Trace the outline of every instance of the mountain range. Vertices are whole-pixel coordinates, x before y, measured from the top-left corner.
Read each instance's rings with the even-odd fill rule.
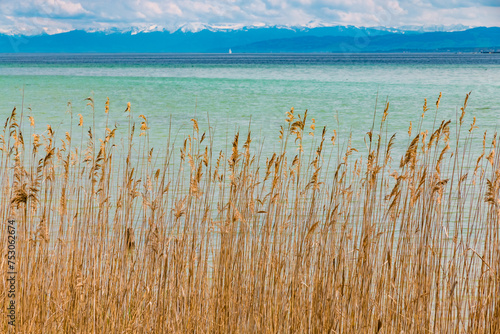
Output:
[[[404,27],[400,28],[340,26],[294,27],[267,26],[263,27],[216,28],[203,26],[187,29],[179,29],[173,32],[154,29],[121,31],[86,31],[76,30],[52,35],[44,34],[29,36],[0,34],[0,53],[22,52],[31,53],[117,53],[121,52],[134,53],[226,53],[231,49],[233,53],[278,53],[282,52],[295,53],[347,52],[351,53],[366,52],[423,52],[496,51],[500,50],[500,27],[480,27],[467,29],[467,27],[457,26],[453,29],[426,29],[422,27]]]

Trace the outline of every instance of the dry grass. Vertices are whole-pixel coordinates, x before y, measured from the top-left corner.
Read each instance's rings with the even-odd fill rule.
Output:
[[[279,133],[281,149],[267,157],[251,146],[252,137],[236,134],[229,153],[214,145],[211,127],[204,131],[193,118],[193,132],[178,149],[168,141],[161,155],[150,148],[147,117],[133,118],[130,104],[125,111],[131,115],[123,151],[116,146],[115,130],[108,129],[100,140],[81,118],[81,133],[66,133],[64,141],[56,141],[51,128],[35,134],[35,119],[23,123],[14,110],[5,123],[0,141],[1,218],[5,223],[10,216],[17,220],[17,319],[15,331],[19,333],[134,333],[209,332],[281,333],[285,332],[382,333],[500,333],[500,261],[499,238],[500,208],[500,164],[495,152],[498,138],[485,135],[482,153],[471,144],[478,135],[474,125],[465,125],[467,99],[456,121],[444,121],[425,132],[421,123],[410,126],[406,152],[399,156],[392,156],[393,144],[406,141],[393,137],[386,123],[390,116],[388,103],[378,125],[365,136],[366,148],[353,148],[348,139],[343,149],[335,133],[326,132],[305,114],[301,116],[291,109]],[[0,272],[6,272],[6,223],[0,227],[2,256]],[[5,312],[0,312],[0,332],[11,332]],[[0,283],[0,304],[8,305],[5,278]],[[310,138],[315,133],[315,146],[307,149],[304,137]],[[72,136],[80,137],[79,144],[73,144]],[[101,116],[107,118],[110,102]],[[166,157],[162,163],[157,163],[157,156]]]

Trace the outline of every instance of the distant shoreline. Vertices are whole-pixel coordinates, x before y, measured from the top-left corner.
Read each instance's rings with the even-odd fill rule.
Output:
[[[3,68],[24,67],[39,67],[50,66],[75,67],[95,68],[112,66],[136,67],[201,66],[291,66],[299,65],[303,66],[369,65],[447,65],[454,64],[463,65],[467,64],[476,65],[500,65],[499,52],[492,53],[484,52],[424,52],[344,53],[206,53],[0,53],[0,64]]]
[[[407,50],[375,51],[353,52],[330,52],[326,51],[320,52],[234,52],[230,53],[220,52],[124,52],[120,51],[114,52],[99,52],[91,51],[73,52],[33,51],[5,52],[0,49],[0,55],[76,55],[226,55],[229,57],[233,57],[241,55],[264,55],[268,56],[277,55],[275,56],[284,55],[374,55],[409,54],[415,55],[438,54],[448,55],[461,54],[499,54],[500,46],[491,51],[482,49],[473,51],[460,49],[456,50],[437,50],[433,51],[429,50]]]

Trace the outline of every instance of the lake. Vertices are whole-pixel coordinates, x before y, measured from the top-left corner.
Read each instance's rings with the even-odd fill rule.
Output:
[[[285,114],[292,106],[299,114],[308,109],[308,115],[316,120],[317,129],[325,125],[330,133],[335,129],[343,141],[352,131],[354,145],[363,148],[363,136],[371,129],[376,102],[380,118],[387,99],[390,103],[387,132],[397,134],[406,141],[409,122],[415,124],[420,121],[424,99],[428,99],[429,108],[423,127],[432,129],[435,113],[435,103],[441,91],[443,95],[436,119],[456,119],[466,94],[472,90],[465,120],[469,125],[475,115],[480,130],[491,132],[497,130],[500,120],[500,54],[252,54],[0,54],[0,112],[5,119],[15,105],[21,111],[24,96],[24,111],[35,116],[38,131],[44,131],[46,124],[51,124],[56,133],[63,134],[69,127],[68,102],[71,102],[73,115],[82,114],[86,122],[90,120],[91,110],[84,98],[94,95],[96,110],[96,126],[103,129],[107,120],[104,112],[106,97],[110,99],[109,124],[116,124],[126,132],[128,120],[124,111],[130,101],[134,119],[140,123],[139,115],[144,114],[148,119],[152,146],[163,145],[169,125],[179,139],[192,132],[192,117],[199,119],[201,129],[208,129],[208,119],[215,129],[214,144],[225,145],[239,128],[244,133],[251,121],[254,140],[261,144],[265,138],[264,149],[275,150],[280,126],[284,124]]]

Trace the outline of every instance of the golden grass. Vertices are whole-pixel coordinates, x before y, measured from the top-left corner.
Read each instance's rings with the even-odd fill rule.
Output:
[[[102,139],[95,136],[95,124],[85,133],[83,116],[79,115],[80,135],[67,132],[63,139],[56,142],[52,128],[34,134],[35,118],[24,124],[15,109],[5,123],[0,141],[0,179],[2,192],[0,214],[4,222],[13,217],[17,225],[17,317],[15,330],[9,325],[5,312],[0,312],[0,332],[37,333],[167,333],[174,332],[263,333],[304,332],[355,333],[500,333],[500,260],[499,237],[500,209],[500,164],[495,151],[498,138],[484,135],[482,152],[476,152],[472,143],[475,136],[475,118],[470,128],[464,124],[467,98],[457,121],[443,121],[425,132],[421,123],[410,125],[406,152],[393,157],[393,145],[398,142],[386,125],[390,115],[388,102],[378,125],[365,135],[366,148],[353,148],[349,138],[342,150],[337,133],[326,132],[314,120],[290,110],[279,133],[280,150],[264,157],[252,145],[252,135],[241,137],[236,133],[229,153],[214,145],[212,128],[203,131],[195,118],[192,133],[178,150],[169,140],[160,155],[149,146],[149,121],[141,114],[138,136],[129,103],[125,111],[130,115],[125,150],[119,151],[114,134],[122,129],[107,129]],[[0,272],[7,273],[7,229],[4,223],[0,227],[2,256]],[[6,279],[0,282],[0,305],[8,304]],[[318,137],[312,149],[303,145],[308,134]],[[109,117],[109,101],[102,117]],[[80,136],[80,144],[74,144],[72,136]],[[155,161],[159,155],[165,157],[162,164]],[[422,117],[428,109],[426,100]],[[88,103],[94,109],[93,98]]]

